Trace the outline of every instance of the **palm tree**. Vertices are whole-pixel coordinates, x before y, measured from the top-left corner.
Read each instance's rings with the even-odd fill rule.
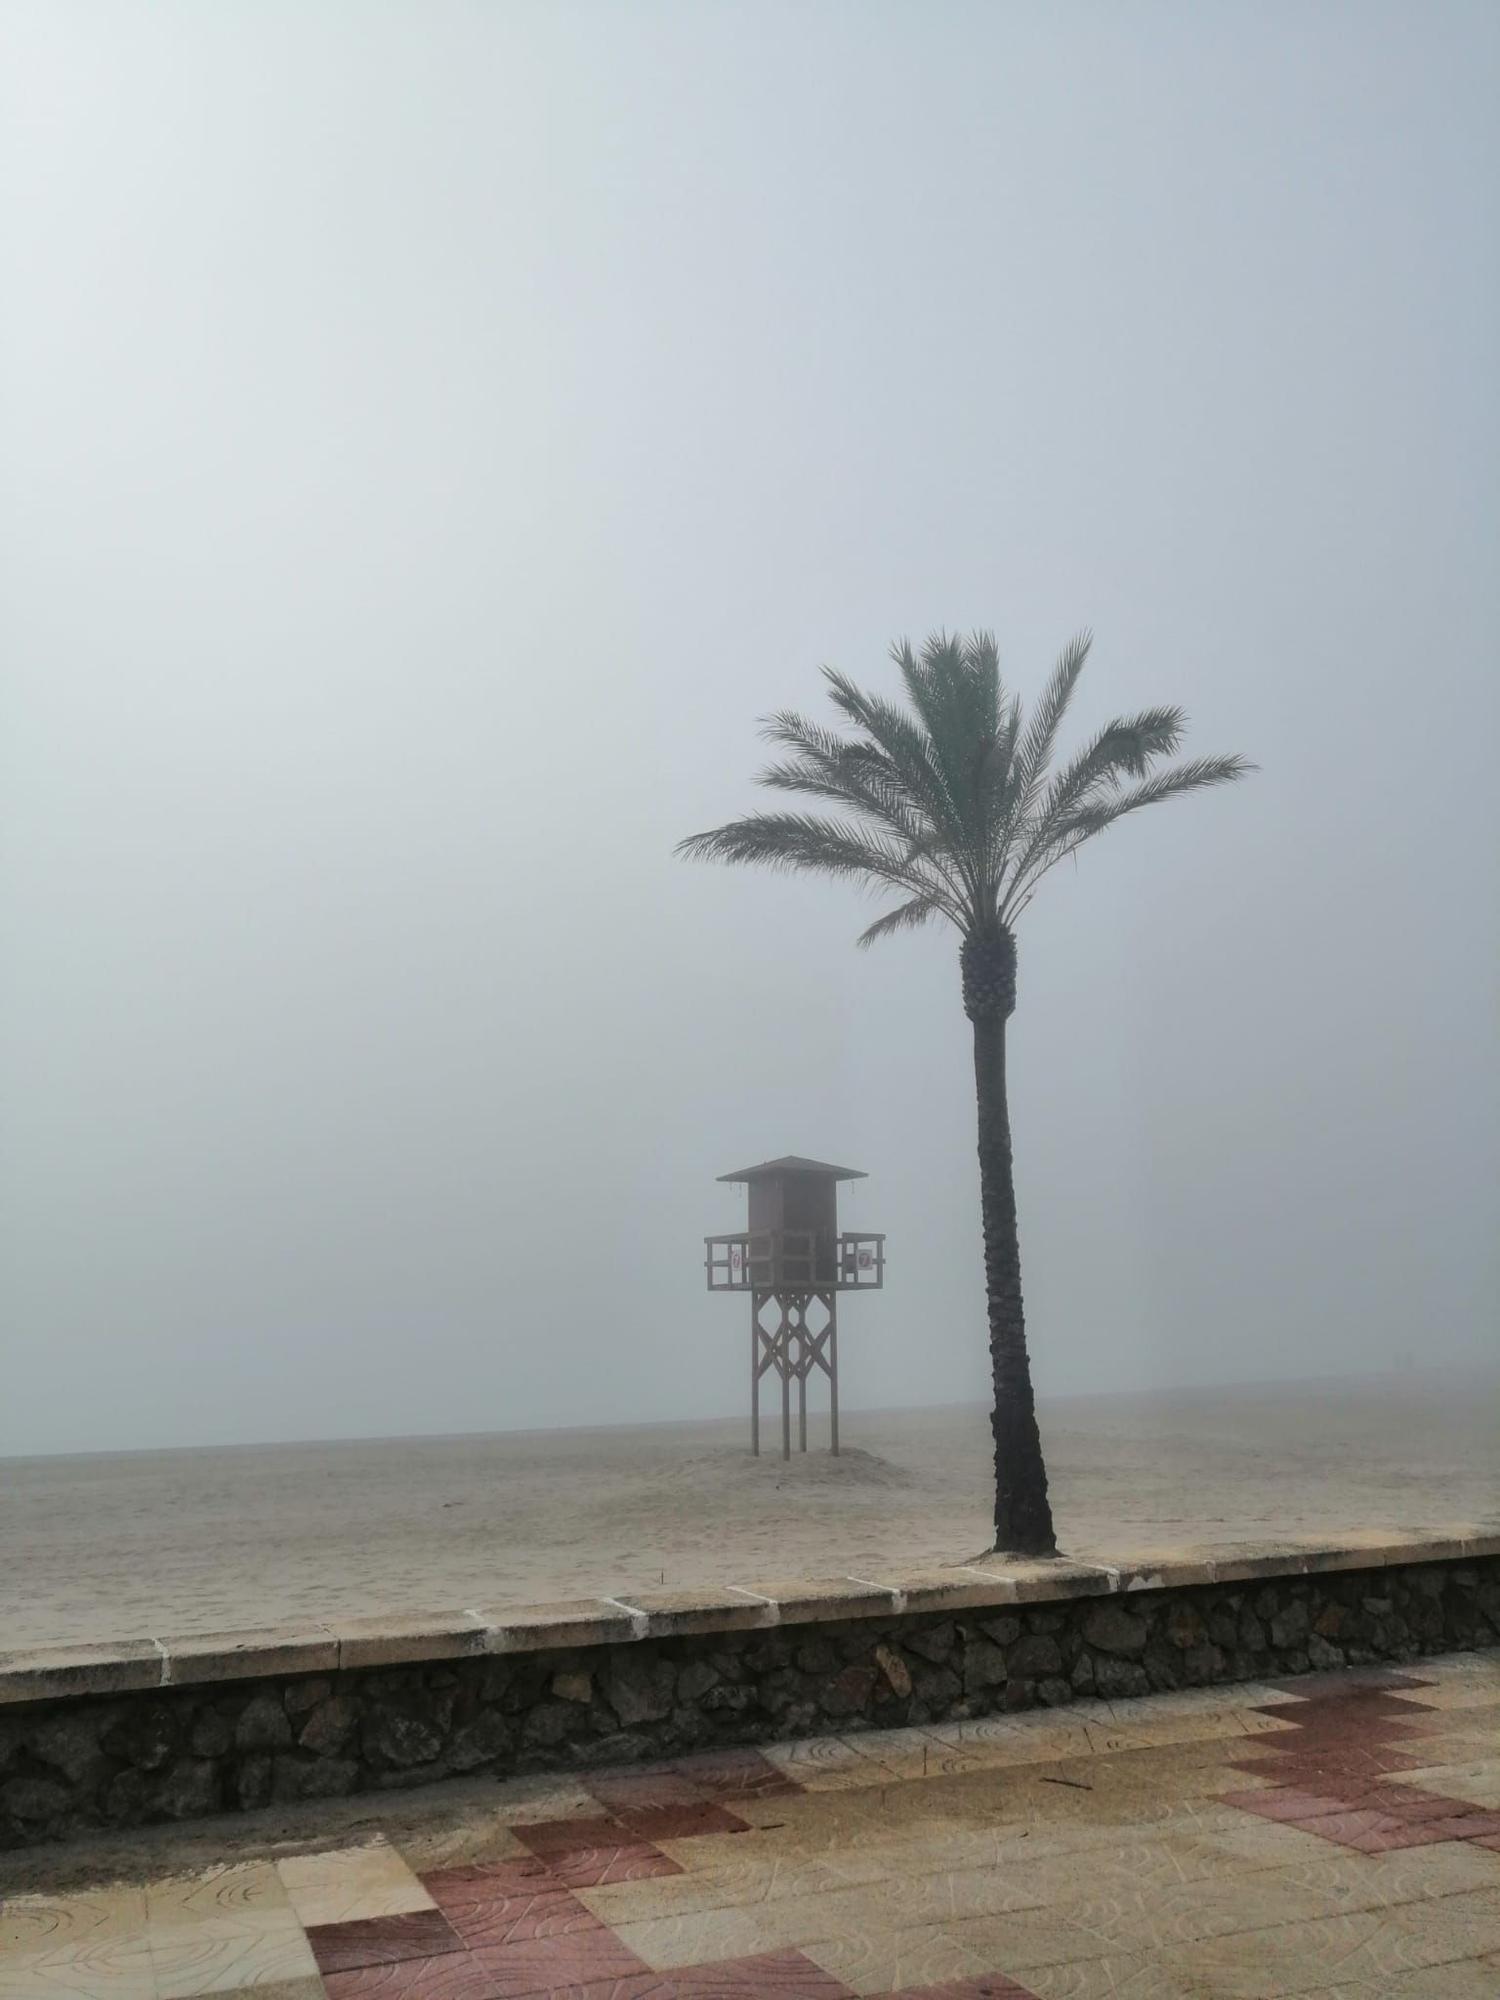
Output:
[[[847,879],[902,898],[862,933],[860,945],[944,916],[959,930],[963,1004],[973,1032],[983,1236],[993,1388],[996,1552],[1054,1556],[1056,1545],[1026,1348],[1006,1075],[1005,1025],[1016,1004],[1016,922],[1047,874],[1117,819],[1167,799],[1237,779],[1255,767],[1238,756],[1193,759],[1159,768],[1180,746],[1185,718],[1178,708],[1151,709],[1112,721],[1054,773],[1056,740],[1091,646],[1087,632],[1067,646],[1029,717],[1003,687],[994,636],[979,632],[964,640],[936,634],[916,654],[906,642],[892,648],[910,708],[864,692],[839,671],[822,670],[833,704],[855,733],[845,735],[785,710],[766,719],[763,736],[792,754],[761,773],[762,784],[838,807],[837,817],[798,811],[755,814],[684,840],[676,851],[690,858],[744,862]]]

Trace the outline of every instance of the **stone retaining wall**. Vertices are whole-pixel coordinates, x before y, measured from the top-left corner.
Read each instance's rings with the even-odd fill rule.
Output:
[[[449,1774],[510,1773],[647,1759],[704,1747],[960,1718],[1036,1705],[1251,1680],[1500,1644],[1500,1557],[1491,1553],[1371,1566],[1309,1570],[1305,1555],[1219,1564],[1216,1580],[1163,1584],[1159,1573],[1040,1566],[1024,1601],[964,1602],[997,1593],[948,1581],[950,1602],[928,1609],[895,1609],[890,1591],[851,1616],[856,1591],[807,1585],[796,1619],[772,1599],[741,1591],[738,1606],[657,1608],[678,1634],[653,1637],[639,1608],[616,1604],[621,1633],[599,1643],[598,1621],[571,1620],[593,1643],[495,1647],[459,1624],[447,1657],[433,1657],[434,1639],[387,1635],[384,1664],[360,1664],[357,1647],[332,1648],[321,1670],[293,1646],[277,1671],[266,1649],[199,1640],[200,1675],[176,1686],[171,1654],[118,1648],[85,1665],[0,1669],[0,1846],[311,1798],[424,1784]],[[567,1640],[563,1606],[550,1627],[533,1622],[532,1637]],[[140,1685],[148,1667],[167,1684]]]

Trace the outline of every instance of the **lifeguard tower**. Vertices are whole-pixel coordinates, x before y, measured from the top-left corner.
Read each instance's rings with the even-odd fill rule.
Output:
[[[799,1450],[807,1449],[807,1381],[814,1367],[829,1377],[831,1451],[839,1454],[837,1300],[841,1292],[881,1289],[883,1283],[884,1235],[839,1231],[837,1220],[837,1184],[866,1177],[862,1172],[796,1156],[787,1156],[720,1176],[722,1182],[747,1185],[749,1210],[746,1231],[705,1237],[708,1290],[749,1293],[751,1302],[751,1446],[760,1455],[760,1379],[773,1369],[781,1382],[783,1459],[791,1456],[791,1388],[797,1384]]]

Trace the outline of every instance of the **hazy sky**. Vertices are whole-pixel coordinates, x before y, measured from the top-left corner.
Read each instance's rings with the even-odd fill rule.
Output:
[[[888,641],[940,625],[995,628],[1011,682],[1029,693],[1076,627],[1098,633],[1077,726],[1153,701],[1188,707],[1192,748],[1252,755],[1262,775],[1116,828],[1026,914],[1011,1063],[1026,1282],[1037,1384],[1046,1393],[1476,1360],[1494,1348],[1497,1257],[1497,187],[1500,15],[1490,4],[576,4],[10,3],[0,166],[0,948],[3,952],[0,1451],[606,1422],[741,1409],[746,1306],[703,1295],[701,1235],[742,1225],[720,1171],[789,1150],[863,1166],[844,1220],[889,1232],[889,1288],[843,1321],[848,1406],[982,1396],[987,1386],[968,1048],[951,933],[852,949],[872,910],[844,890],[680,864],[674,841],[754,804],[760,713],[817,702],[820,662],[889,686]]]

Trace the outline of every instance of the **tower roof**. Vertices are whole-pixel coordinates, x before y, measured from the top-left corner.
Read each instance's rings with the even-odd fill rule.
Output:
[[[814,1174],[841,1181],[868,1177],[862,1170],[851,1169],[795,1155],[789,1155],[719,1176],[719,1181],[731,1183],[745,1183],[797,1173]]]

